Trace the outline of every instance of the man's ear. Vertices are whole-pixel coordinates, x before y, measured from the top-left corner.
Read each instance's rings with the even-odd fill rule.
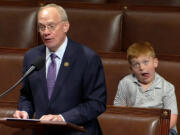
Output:
[[[158,62],[159,64],[158,58],[154,58],[154,67],[157,68],[158,66]]]
[[[69,29],[70,25],[68,21],[66,22],[65,23],[63,28],[65,33],[67,33]]]

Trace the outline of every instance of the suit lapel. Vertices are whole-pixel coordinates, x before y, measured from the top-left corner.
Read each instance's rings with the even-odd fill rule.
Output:
[[[41,88],[43,92],[42,93],[42,97],[45,97],[45,101],[49,102],[48,101],[48,91],[47,87],[46,74],[46,64],[44,67],[37,72],[37,75],[39,79],[39,82],[37,82],[41,84]],[[40,51],[39,50],[39,55],[45,59],[46,61],[46,48],[44,45]]]
[[[42,70],[39,71],[39,74],[38,74],[41,79],[42,82],[38,82],[41,84],[42,89],[43,93],[42,91],[43,97],[45,97],[46,101],[48,101],[48,90],[47,86],[46,73],[46,67],[45,65],[42,69]]]

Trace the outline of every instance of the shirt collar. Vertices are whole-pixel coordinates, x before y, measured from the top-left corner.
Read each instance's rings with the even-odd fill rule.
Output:
[[[66,36],[65,40],[60,46],[56,52],[53,52],[56,54],[57,58],[62,59],[64,54],[65,50],[66,49],[68,40]],[[50,56],[52,52],[46,47],[46,62]]]
[[[162,83],[160,75],[157,73],[155,73],[155,80],[152,85],[152,87],[161,89],[162,87]]]

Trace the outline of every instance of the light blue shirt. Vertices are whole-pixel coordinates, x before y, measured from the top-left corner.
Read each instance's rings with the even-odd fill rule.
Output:
[[[55,53],[57,57],[55,58],[56,64],[56,70],[57,68],[56,73],[56,77],[57,77],[60,67],[64,54],[65,51],[67,46],[67,42],[68,40],[66,36],[64,43],[60,45],[60,46],[56,52],[53,53]],[[50,52],[50,51],[46,46],[46,77],[47,79],[48,68],[51,62],[51,60],[50,56],[52,52]]]
[[[118,85],[118,89],[114,100],[114,105],[117,106],[130,106],[139,107],[158,108],[170,109],[172,114],[178,114],[178,111],[176,98],[174,85],[167,81],[161,76],[157,73],[155,73],[155,79],[150,87],[145,91],[143,90],[136,77],[132,74],[130,74],[126,76],[121,80],[120,81]],[[172,128],[175,129],[177,132],[176,126]]]
[[[114,101],[114,105],[121,106],[127,106],[142,107],[155,108],[159,108],[170,109],[172,114],[178,114],[177,104],[175,92],[174,85],[167,81],[161,76],[157,73],[155,73],[155,79],[149,88],[145,91],[142,88],[137,79],[134,75],[130,74],[124,77],[119,83],[118,88]]]

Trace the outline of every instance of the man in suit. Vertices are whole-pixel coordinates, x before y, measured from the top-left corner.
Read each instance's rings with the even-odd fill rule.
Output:
[[[70,26],[65,10],[61,7],[57,5],[53,4],[49,4],[45,6],[40,8],[37,16],[38,22],[38,26],[41,37],[44,44],[34,48],[30,50],[25,54],[24,58],[23,69],[23,73],[25,73],[31,65],[36,58],[40,56],[46,59],[46,63],[44,67],[38,71],[34,72],[24,80],[20,94],[18,110],[14,113],[14,117],[23,119],[32,118],[35,112],[35,117],[43,121],[64,121],[69,122],[83,126],[88,131],[85,133],[73,133],[71,134],[86,135],[102,135],[101,130],[97,118],[100,114],[104,112],[106,108],[106,89],[104,72],[102,64],[99,56],[95,52],[88,48],[69,39],[66,35],[68,31]],[[50,70],[50,66],[52,66],[54,70]]]

